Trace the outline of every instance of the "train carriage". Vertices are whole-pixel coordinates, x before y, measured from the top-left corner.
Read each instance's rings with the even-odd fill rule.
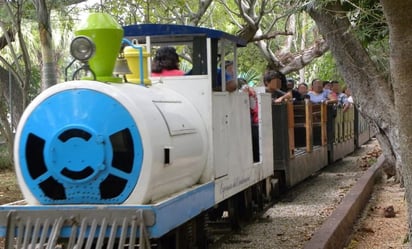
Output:
[[[279,103],[273,104],[272,109],[273,128],[274,174],[281,183],[280,186],[284,189],[290,188],[301,182],[326,166],[339,160],[351,153],[358,147],[370,140],[373,135],[365,120],[353,105],[344,111],[342,106],[335,104],[328,104],[324,103],[314,104],[307,100],[300,102],[295,102]]]

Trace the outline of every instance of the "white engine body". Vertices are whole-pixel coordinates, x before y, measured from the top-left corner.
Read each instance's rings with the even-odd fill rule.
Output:
[[[98,92],[117,100],[129,113],[134,121],[141,138],[143,153],[140,175],[134,188],[123,204],[147,204],[195,184],[199,181],[207,162],[209,144],[208,144],[206,128],[198,111],[186,98],[162,84],[156,84],[150,87],[146,87],[134,84],[108,84],[90,81],[75,81],[59,84],[48,89],[41,94],[31,103],[22,116],[16,135],[16,141],[22,140],[21,133],[28,119],[34,109],[50,97],[64,91],[71,91],[77,89],[86,89]],[[31,205],[41,202],[33,193],[31,185],[27,183],[22,168],[16,167],[16,173],[24,196]],[[15,159],[18,165],[22,164],[21,143],[15,143]],[[101,113],[105,119],[111,119],[110,110],[106,113]],[[50,122],[46,116],[36,118],[43,119],[45,123]],[[53,115],[52,110],[49,115]]]

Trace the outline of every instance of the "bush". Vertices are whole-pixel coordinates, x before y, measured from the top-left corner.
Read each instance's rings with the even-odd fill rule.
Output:
[[[9,154],[7,149],[7,145],[4,143],[0,143],[0,170],[9,170],[13,168],[13,164],[12,163],[9,159]]]

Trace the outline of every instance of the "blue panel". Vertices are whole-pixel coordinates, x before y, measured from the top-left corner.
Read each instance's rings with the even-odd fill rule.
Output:
[[[30,113],[22,130],[18,153],[22,175],[28,187],[41,204],[80,204],[84,203],[107,204],[116,204],[123,203],[134,189],[140,174],[143,156],[143,151],[141,138],[138,128],[128,110],[116,100],[109,96],[97,91],[86,89],[73,89],[56,93],[43,101]]]
[[[170,200],[155,206],[156,218],[156,225],[149,229],[151,238],[158,238],[175,228],[181,225],[202,212],[214,206],[215,202],[214,194],[215,188],[214,182],[204,185]]]
[[[221,31],[207,28],[191,26],[180,25],[170,24],[141,24],[137,25],[123,26],[125,37],[136,36],[160,36],[183,35],[199,35],[201,34],[211,38],[220,39],[226,39],[231,41],[235,43],[239,46],[246,46],[247,43],[248,42],[240,38]]]

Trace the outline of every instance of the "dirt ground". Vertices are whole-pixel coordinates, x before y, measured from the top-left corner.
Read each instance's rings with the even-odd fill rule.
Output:
[[[0,204],[4,204],[19,200],[23,198],[20,190],[18,186],[16,177],[15,172],[11,170],[6,170],[8,171],[0,171]]]
[[[375,191],[363,213],[358,223],[354,228],[354,235],[347,249],[397,249],[408,248],[407,243],[407,234],[408,230],[406,202],[404,198],[404,189],[399,187],[399,184],[393,182],[393,180],[386,181],[386,179],[382,179],[375,187]],[[394,209],[393,213],[388,210],[388,206],[393,206]]]
[[[407,244],[408,240],[407,234],[408,230],[408,218],[405,196],[405,189],[400,187],[400,184],[394,182],[393,178],[387,179],[384,173],[375,185],[373,194],[354,228],[354,232],[350,242],[346,249],[399,249],[408,248]],[[358,163],[363,164],[367,167],[368,156],[366,156]]]

